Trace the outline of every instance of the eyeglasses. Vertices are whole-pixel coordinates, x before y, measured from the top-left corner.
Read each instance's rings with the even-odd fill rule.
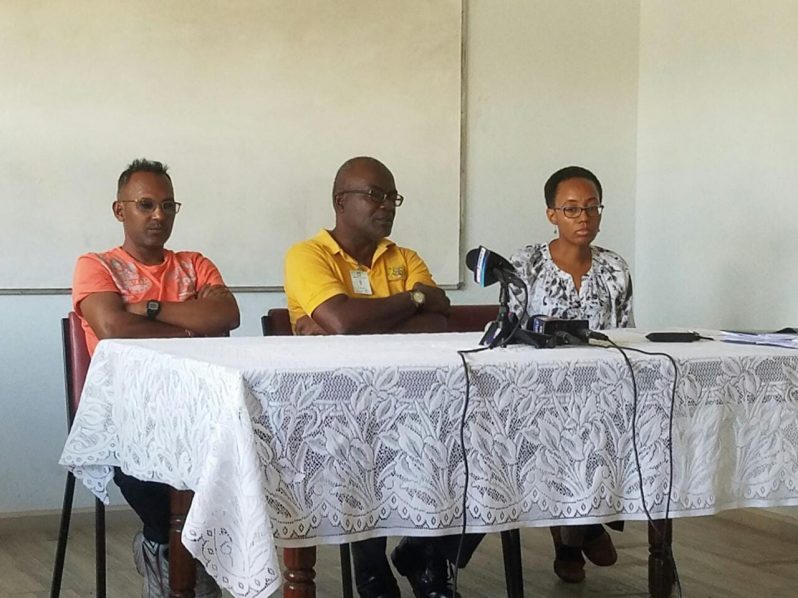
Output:
[[[128,200],[116,200],[122,203],[135,203],[137,209],[141,212],[146,214],[153,213],[157,207],[160,207],[163,213],[169,215],[174,215],[178,213],[182,204],[173,200],[165,200],[160,202],[147,198],[140,198],[142,199]]]
[[[352,194],[360,194],[368,196],[373,201],[380,205],[390,202],[396,207],[401,206],[404,200],[404,197],[395,191],[387,192],[380,190],[370,189],[368,190],[347,190],[339,191],[337,195]]]
[[[572,206],[556,207],[550,209],[561,211],[566,218],[573,219],[578,218],[584,211],[588,217],[594,217],[602,214],[604,207],[601,203],[600,205],[586,206],[588,207]]]

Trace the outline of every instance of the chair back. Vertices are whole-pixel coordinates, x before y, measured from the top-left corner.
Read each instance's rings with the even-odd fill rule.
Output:
[[[90,357],[80,319],[75,312],[70,312],[67,318],[61,319],[62,329],[62,341],[63,345],[66,401],[68,428],[71,428],[79,403],[90,361]]]
[[[290,322],[289,311],[285,308],[271,308],[267,314],[261,317],[262,330],[263,336],[288,336],[293,334]]]
[[[487,305],[452,305],[450,314],[447,324],[447,331],[452,332],[478,332],[483,331],[486,324],[496,319],[498,315],[499,305]]]

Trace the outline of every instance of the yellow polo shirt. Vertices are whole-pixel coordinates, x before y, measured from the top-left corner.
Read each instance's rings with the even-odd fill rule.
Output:
[[[418,283],[436,286],[424,261],[412,250],[400,247],[388,239],[381,240],[374,254],[371,268],[367,268],[345,253],[329,232],[323,228],[316,236],[291,247],[285,257],[284,284],[292,328],[298,319],[305,315],[311,315],[317,307],[332,297],[342,294],[352,297],[384,298],[411,289]],[[360,294],[355,292],[352,273],[359,270],[366,273],[372,294]]]

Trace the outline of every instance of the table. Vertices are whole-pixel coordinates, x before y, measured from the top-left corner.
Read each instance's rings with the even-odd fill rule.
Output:
[[[457,350],[476,347],[478,333],[362,336],[131,340],[102,340],[92,360],[80,407],[60,461],[104,501],[114,465],[143,480],[156,480],[195,494],[182,526],[182,543],[221,584],[238,597],[267,596],[281,585],[276,548],[297,549],[387,535],[439,535],[459,531],[464,474],[458,431],[467,382]],[[632,393],[628,368],[619,353],[596,346],[547,350],[514,347],[467,355],[471,395],[465,430],[470,477],[468,489],[468,531],[493,532],[519,527],[645,519],[631,439]],[[710,342],[663,345],[648,343],[638,331],[612,331],[611,336],[623,345],[671,352],[680,366],[673,432],[674,475],[670,517],[705,515],[732,508],[798,504],[798,351]],[[668,417],[673,370],[666,359],[632,354],[638,389],[637,442],[646,503],[654,519],[664,519],[668,486]],[[312,551],[291,551],[301,572],[294,583],[312,593]]]

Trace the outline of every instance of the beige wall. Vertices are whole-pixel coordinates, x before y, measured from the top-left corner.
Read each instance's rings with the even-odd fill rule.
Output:
[[[649,326],[759,327],[769,329],[798,324],[796,245],[798,222],[798,53],[798,1],[776,0],[755,3],[744,0],[644,0],[641,10],[637,188],[635,238],[637,323]]]
[[[554,231],[545,216],[543,185],[548,176],[560,167],[576,164],[592,169],[603,183],[607,207],[597,244],[616,250],[634,263],[634,241],[637,62],[639,8],[637,1],[594,2],[589,0],[522,2],[511,0],[473,0],[468,3],[466,58],[465,249],[482,244],[507,255],[526,244],[552,239]],[[497,289],[489,289],[482,296],[495,300]]]
[[[169,246],[196,250],[212,257],[230,286],[281,287],[284,254],[296,241],[314,234],[332,219],[331,180],[340,163],[354,155],[375,155],[391,166],[406,200],[394,239],[423,253],[443,284],[459,282],[458,220],[460,210],[461,0],[301,0],[240,0],[221,2],[138,0],[131,2],[96,0],[2,0],[0,12],[0,188],[0,221],[16,223],[0,236],[0,288],[69,288],[76,254],[108,248],[117,242],[122,228],[109,217],[117,175],[131,159],[142,156],[167,162],[172,168],[177,199],[184,204]],[[13,249],[24,243],[30,268],[18,268]]]

